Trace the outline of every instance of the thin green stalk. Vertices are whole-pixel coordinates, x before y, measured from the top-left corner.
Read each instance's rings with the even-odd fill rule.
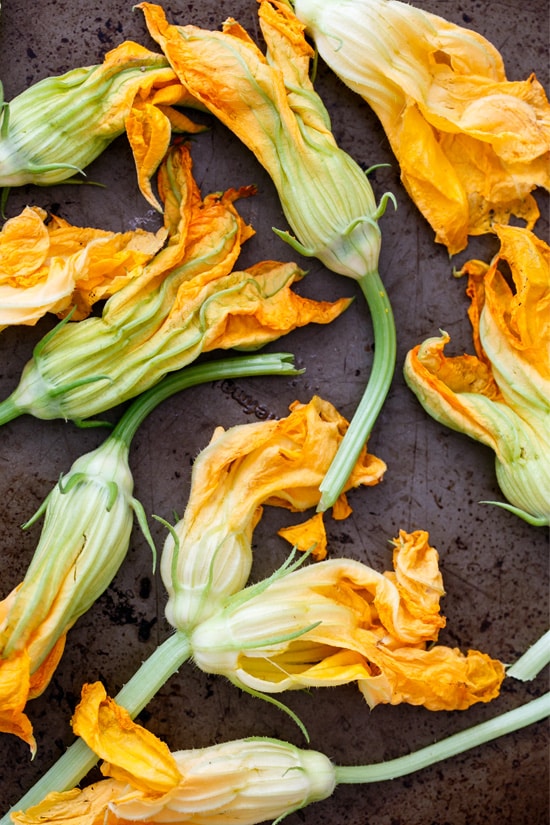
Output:
[[[141,711],[164,684],[190,656],[191,650],[187,636],[180,632],[176,632],[161,644],[143,664],[116,696],[115,700],[134,717]],[[88,747],[82,739],[77,739],[57,761],[10,810],[24,810],[41,802],[47,794],[54,791],[59,792],[74,788],[98,761],[98,755]],[[0,821],[0,825],[12,825],[9,811]]]
[[[389,780],[404,776],[434,764],[546,718],[550,715],[550,691],[542,696],[510,711],[407,755],[376,764],[357,766],[336,766],[336,784],[362,784]]]
[[[506,675],[513,678],[523,681],[528,681],[534,679],[550,661],[550,631],[546,631],[511,667],[507,668]]]
[[[331,464],[320,486],[321,496],[317,511],[323,512],[334,504],[340,494],[377,419],[388,393],[394,373],[396,360],[396,331],[392,308],[384,286],[378,272],[374,271],[357,280],[367,301],[373,323],[374,354],[371,372],[365,390],[347,431]]]
[[[178,392],[195,385],[223,379],[270,375],[295,375],[302,372],[294,367],[293,354],[283,353],[269,353],[264,354],[222,359],[192,366],[168,375],[160,382],[140,395],[127,409],[110,435],[129,445],[137,429],[150,412],[164,400]]]

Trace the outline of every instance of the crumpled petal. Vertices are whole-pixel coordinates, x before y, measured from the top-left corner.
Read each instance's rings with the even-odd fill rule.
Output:
[[[459,710],[497,697],[505,673],[503,664],[478,651],[461,652],[444,646],[432,646],[445,622],[438,605],[443,592],[436,550],[430,546],[425,531],[401,532],[395,542],[394,571],[383,574],[351,559],[335,559],[288,571],[282,568],[278,575],[250,587],[226,601],[220,610],[195,628],[190,636],[193,659],[205,672],[222,674],[244,689],[274,693],[307,687],[330,687],[356,681],[368,704],[409,702],[434,710]]]
[[[36,752],[36,743],[33,733],[33,726],[24,711],[28,700],[35,698],[43,692],[48,685],[62,655],[65,643],[65,634],[58,640],[49,654],[40,665],[31,675],[32,662],[27,649],[24,648],[7,658],[0,659],[0,731],[17,736],[28,744],[33,756]]]
[[[89,314],[94,303],[111,295],[142,272],[143,266],[161,249],[166,233],[162,230],[155,234],[139,229],[122,233],[111,232],[100,229],[77,227],[53,215],[46,223],[47,213],[38,207],[25,207],[21,214],[6,221],[0,233],[0,329],[12,324],[34,324],[47,312],[62,314],[73,307],[72,320],[80,320]]]
[[[327,540],[325,527],[322,513],[316,513],[313,517],[302,523],[285,527],[278,530],[278,534],[287,540],[297,549],[303,552],[310,551],[313,558],[317,561],[324,559],[327,554]]]
[[[550,107],[545,91],[533,74],[524,81],[508,81],[499,51],[478,33],[452,23],[439,16],[396,0],[338,0],[328,3],[317,0],[296,0],[294,6],[297,17],[305,23],[323,60],[351,88],[367,101],[380,119],[401,168],[401,177],[406,190],[436,232],[436,241],[446,245],[451,255],[466,247],[469,236],[493,231],[495,224],[507,224],[512,216],[523,219],[531,230],[540,214],[531,192],[538,186],[550,189]]]
[[[168,792],[180,782],[182,776],[167,745],[151,733],[133,721],[127,711],[108,697],[100,682],[83,686],[81,701],[75,711],[72,722],[73,729],[99,757],[108,763],[102,767],[103,772],[122,782],[130,782],[132,786],[154,796]]]
[[[240,590],[247,582],[252,564],[252,534],[262,514],[264,505],[282,507],[294,512],[302,512],[317,505],[321,496],[319,487],[348,427],[348,423],[332,404],[315,395],[307,405],[295,401],[290,407],[290,414],[278,420],[270,419],[229,428],[216,428],[209,445],[200,452],[194,463],[189,497],[184,516],[174,527],[177,543],[172,534],[166,539],[161,561],[161,573],[169,596],[165,614],[172,626],[185,631],[217,609],[222,599]],[[344,492],[361,485],[375,485],[381,481],[385,470],[385,463],[369,453],[364,446],[337,505],[339,511],[352,512]],[[312,520],[316,526],[315,539],[321,542],[314,554],[322,553],[321,545],[326,546],[321,513]],[[306,546],[298,546],[304,550],[311,549],[311,542]]]
[[[469,312],[476,355],[446,356],[443,350],[450,340],[447,333],[426,340],[408,353],[404,365],[405,379],[426,411],[438,421],[487,445],[495,452],[497,479],[502,491],[516,513],[533,524],[547,525],[550,516],[550,248],[525,228],[508,226],[495,227],[502,247],[489,265],[475,260],[465,264],[461,272],[468,275],[467,292],[471,300]]]

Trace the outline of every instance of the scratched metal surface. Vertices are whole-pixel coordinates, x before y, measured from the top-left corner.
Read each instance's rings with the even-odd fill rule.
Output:
[[[353,516],[345,522],[328,522],[331,556],[350,555],[383,570],[390,566],[389,540],[401,529],[426,529],[439,551],[447,594],[442,607],[449,621],[440,641],[466,650],[472,646],[511,662],[546,629],[548,610],[548,535],[504,512],[479,505],[480,500],[498,497],[491,452],[465,437],[444,429],[425,415],[402,382],[401,366],[406,350],[444,325],[457,351],[471,350],[463,285],[453,280],[445,250],[433,243],[431,231],[405,195],[383,133],[369,110],[321,66],[316,84],[329,109],[338,141],[362,164],[391,163],[373,175],[376,196],[391,188],[400,208],[383,219],[381,270],[394,307],[398,332],[398,368],[390,395],[372,436],[369,448],[388,463],[387,475],[381,486],[352,493]],[[294,352],[306,374],[296,379],[248,379],[232,387],[209,385],[175,397],[158,408],[137,433],[131,455],[137,494],[148,512],[168,518],[185,506],[192,457],[207,443],[213,428],[254,420],[260,406],[281,417],[291,401],[320,393],[351,417],[369,372],[373,337],[366,308],[354,286],[313,261],[301,262],[310,272],[300,289],[315,297],[358,296],[346,315],[330,327],[301,330],[269,348]],[[335,823],[382,825],[482,825],[548,822],[547,728],[541,724],[404,779],[365,787],[340,787],[332,798],[288,817],[287,825]],[[164,594],[160,580],[152,574],[150,553],[136,529],[126,563],[106,593],[69,634],[65,655],[46,693],[28,706],[38,742],[38,753],[33,763],[23,742],[1,735],[0,806],[2,814],[61,755],[72,739],[69,720],[84,681],[102,679],[113,696],[169,631],[162,617]],[[354,686],[284,697],[308,728],[312,745],[343,765],[393,758],[511,708],[545,691],[546,679],[541,677],[531,684],[506,682],[498,701],[460,713],[435,713],[412,707],[379,707],[370,713]],[[128,2],[44,0],[39,6],[20,0],[4,0],[0,28],[0,73],[7,99],[44,76],[100,61],[107,50],[128,37],[149,44],[141,17]],[[20,528],[77,456],[100,443],[105,434],[60,422],[41,422],[26,416],[6,426],[0,436],[0,537],[2,597],[21,579],[39,536],[40,524],[23,533]],[[277,736],[304,746],[299,730],[279,711],[185,665],[141,714],[140,720],[176,750],[251,735]],[[47,190],[26,187],[11,194],[7,215],[14,215],[27,203],[53,209],[72,222],[120,230],[137,225],[152,228],[157,220],[137,191],[127,143],[122,137],[88,170],[90,179],[108,184],[106,188],[61,186]],[[510,79],[525,78],[533,69],[548,86],[547,7],[545,0],[452,0],[417,0],[417,4],[486,34],[503,53]],[[297,257],[271,233],[271,226],[285,226],[274,190],[253,157],[214,122],[211,131],[194,141],[195,174],[204,193],[230,186],[257,182],[260,194],[239,205],[258,231],[243,253],[243,264],[266,258],[289,260]],[[231,13],[256,36],[255,0],[168,3],[168,18],[215,28]],[[9,330],[1,333],[0,397],[12,390],[35,342],[52,324],[47,320],[35,327]],[[269,510],[256,532],[254,577],[271,572],[288,550],[275,533],[285,514]],[[479,238],[457,260],[493,254],[492,242]],[[548,235],[548,199],[542,196],[539,235]],[[165,535],[159,525],[152,525],[159,547]]]

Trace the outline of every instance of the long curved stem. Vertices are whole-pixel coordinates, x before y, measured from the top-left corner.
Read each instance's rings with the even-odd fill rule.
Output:
[[[379,273],[374,271],[358,280],[368,305],[372,319],[374,339],[374,354],[371,373],[362,397],[333,461],[320,486],[321,496],[317,511],[324,511],[335,503],[352,471],[362,448],[367,440],[381,410],[389,390],[395,369],[396,357],[396,328],[391,305]]]
[[[389,780],[404,776],[439,762],[548,717],[550,713],[550,691],[542,696],[510,711],[407,755],[381,763],[358,766],[336,766],[336,783],[347,784],[362,784]]]
[[[134,717],[141,711],[164,684],[190,656],[191,651],[187,635],[177,632],[160,645],[141,666],[114,699]],[[99,757],[86,744],[82,739],[77,739],[57,761],[10,810],[25,810],[41,802],[48,793],[64,791],[75,787],[81,780],[97,763]],[[12,825],[9,811],[0,821],[0,825]]]

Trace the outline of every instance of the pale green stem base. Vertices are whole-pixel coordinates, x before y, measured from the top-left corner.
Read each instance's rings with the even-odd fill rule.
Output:
[[[550,692],[541,697],[497,717],[453,735],[441,741],[404,756],[378,764],[355,766],[336,767],[336,784],[359,784],[376,782],[394,779],[412,773],[439,762],[548,717],[550,713]]]
[[[176,633],[159,646],[143,664],[116,696],[115,700],[134,717],[141,711],[164,684],[190,656],[190,647],[186,634]],[[25,810],[41,802],[47,794],[54,791],[59,792],[74,788],[89,771],[94,767],[98,760],[97,754],[88,747],[82,739],[77,739],[57,761],[10,810]],[[13,825],[8,812],[0,821],[0,825]]]
[[[523,681],[528,681],[535,678],[550,661],[550,631],[547,631],[510,667],[506,671],[507,676]]]
[[[396,355],[396,331],[392,308],[384,286],[378,272],[372,272],[358,280],[369,307],[373,326],[374,354],[371,372],[364,393],[332,463],[320,486],[321,496],[317,511],[322,512],[333,506],[344,487],[379,415],[389,390],[395,369]]]

